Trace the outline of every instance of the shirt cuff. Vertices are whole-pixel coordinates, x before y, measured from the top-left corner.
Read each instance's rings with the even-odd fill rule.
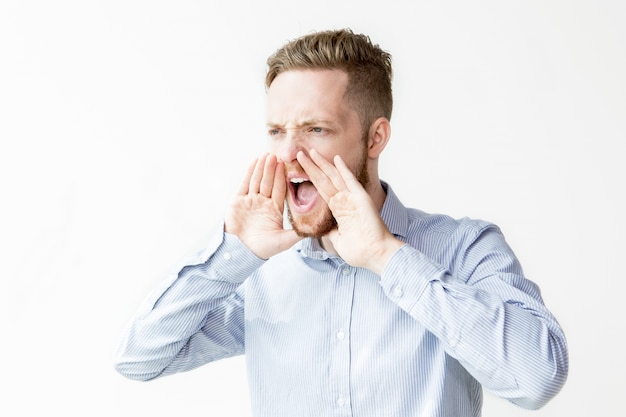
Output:
[[[379,283],[387,296],[405,311],[410,312],[417,303],[429,283],[434,280],[440,280],[445,273],[445,268],[432,260],[418,250],[408,245],[404,245],[393,255],[384,269]]]
[[[223,281],[237,284],[242,282],[256,270],[264,264],[265,260],[258,257],[234,235],[222,231],[222,236],[221,243],[210,256],[207,257],[211,264],[211,269],[214,273],[213,279],[217,279]]]

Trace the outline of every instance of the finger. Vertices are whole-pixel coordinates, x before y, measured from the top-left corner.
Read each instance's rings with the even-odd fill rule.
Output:
[[[266,157],[268,156],[265,154],[258,158],[251,177],[250,180],[248,190],[248,194],[255,194],[259,193],[260,185],[263,175]]]
[[[328,177],[316,163],[308,156],[304,154],[301,150],[297,155],[297,159],[301,166],[304,170],[322,198],[327,202],[337,191],[336,189]]]
[[[334,163],[337,170],[341,176],[345,185],[348,190],[352,192],[362,188],[361,183],[357,179],[353,172],[348,168],[346,164],[340,156],[336,155],[334,158]]]
[[[249,166],[243,179],[237,192],[238,195],[245,195],[249,192],[250,182],[250,181],[258,160],[258,158],[255,158]]]
[[[275,177],[276,167],[277,161],[275,155],[268,155],[265,160],[264,168],[263,172],[263,176],[261,180],[259,191],[260,194],[266,197],[270,197],[272,195],[272,191]]]
[[[329,179],[332,183],[334,187],[337,191],[343,190],[347,188],[342,176],[335,165],[324,158],[319,152],[314,149],[310,150],[310,156],[314,163],[317,164],[324,173]]]
[[[285,175],[285,167],[283,162],[277,161],[274,177],[273,186],[271,197],[278,206],[282,206],[285,198],[287,187]]]

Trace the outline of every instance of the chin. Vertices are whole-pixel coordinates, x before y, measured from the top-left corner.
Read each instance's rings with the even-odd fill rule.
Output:
[[[303,215],[300,214],[294,215],[288,206],[288,212],[289,220],[293,229],[299,237],[305,237],[320,238],[337,228],[337,223],[329,209],[327,209],[320,213],[314,213]]]

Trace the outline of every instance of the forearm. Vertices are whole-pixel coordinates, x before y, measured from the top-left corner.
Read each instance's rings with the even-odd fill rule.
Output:
[[[381,284],[390,298],[422,324],[441,341],[449,355],[457,359],[485,388],[526,408],[539,408],[559,391],[566,378],[568,362],[565,338],[557,322],[547,310],[541,301],[510,285],[498,276],[486,277],[474,285],[469,285],[454,278],[442,267],[409,246],[404,246],[392,259],[383,273]]]
[[[131,379],[148,380],[162,375],[191,369],[209,361],[232,355],[243,349],[242,332],[237,322],[239,312],[243,311],[242,302],[234,294],[241,283],[263,263],[233,236],[226,234],[218,237],[209,248],[154,291],[125,329],[114,360],[117,371]]]

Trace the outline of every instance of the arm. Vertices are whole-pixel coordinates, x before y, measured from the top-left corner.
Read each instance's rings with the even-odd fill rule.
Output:
[[[485,388],[525,408],[539,408],[555,395],[566,381],[568,364],[566,342],[559,325],[543,304],[535,286],[523,277],[516,259],[497,230],[489,227],[479,230],[470,238],[458,243],[462,249],[460,266],[452,273],[416,249],[398,240],[389,232],[368,195],[341,159],[336,157],[333,165],[312,149],[309,155],[299,154],[298,159],[337,219],[338,229],[327,235],[335,249],[344,260],[352,265],[367,268],[381,276],[381,286],[389,298],[423,325],[441,341],[449,355],[457,359]]]
[[[115,369],[130,379],[146,380],[195,368],[207,362],[242,353],[244,349],[244,280],[263,264],[263,260],[289,248],[299,239],[293,230],[283,230],[282,213],[286,188],[283,165],[271,156],[262,156],[251,165],[235,198],[227,211],[223,229],[204,252],[190,261],[151,295],[124,332],[115,357]]]
[[[175,275],[166,281],[152,293],[124,331],[116,353],[114,369],[130,379],[145,380],[192,369],[211,361],[243,353],[244,349],[243,328],[243,288],[237,291],[244,279],[261,265],[262,261],[249,251],[235,236],[219,233],[206,251],[193,259]]]
[[[407,245],[395,253],[387,265],[381,277],[381,285],[388,297],[422,324],[441,341],[449,355],[457,359],[486,389],[523,407],[533,409],[540,408],[559,392],[567,377],[568,359],[565,337],[558,323],[543,303],[535,285],[523,277],[515,257],[496,228],[489,226],[477,232],[472,241],[460,244],[464,251],[460,256],[461,262],[454,275],[419,251]]]

